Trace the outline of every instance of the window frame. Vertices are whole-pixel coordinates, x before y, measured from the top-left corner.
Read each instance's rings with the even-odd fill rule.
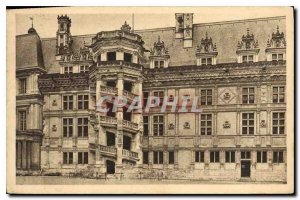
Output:
[[[124,60],[125,62],[129,62],[132,63],[133,62],[133,55],[131,53],[124,52],[123,57],[124,57]],[[130,57],[130,61],[126,60],[127,59],[126,57],[128,57],[129,58]],[[128,57],[128,56],[130,56]],[[126,58],[126,59],[125,59]]]
[[[153,123],[152,121],[153,129],[153,136],[163,136],[164,134],[164,121],[165,123],[164,115],[153,115]],[[158,118],[157,122],[155,122],[155,118],[157,117]],[[155,126],[157,126],[157,132],[155,132],[156,128]],[[162,128],[162,130],[159,129]],[[161,120],[162,118],[162,122]]]
[[[200,89],[200,105],[203,106],[203,105],[207,106],[211,106],[213,103],[213,89]],[[211,92],[210,94],[208,93]],[[203,100],[205,101],[202,101]]]
[[[143,164],[149,164],[149,151],[143,151]],[[145,158],[146,156],[146,160]]]
[[[113,51],[112,52],[108,52],[106,53],[107,61],[116,61],[117,59],[117,53]],[[114,54],[114,56],[112,56],[112,57],[111,59],[109,55],[113,55]]]
[[[148,116],[143,116],[143,129],[144,127],[143,132],[143,136],[149,136],[149,116],[147,115]],[[146,119],[148,120],[145,120]],[[148,131],[145,131],[146,130]]]
[[[210,163],[220,163],[220,151],[210,151]]]
[[[285,112],[279,111],[275,111],[273,112],[272,113],[272,135],[284,135],[285,133],[285,120],[286,122],[285,118],[286,116]],[[274,116],[276,113],[277,117],[275,119]],[[276,127],[276,134],[274,131]],[[275,120],[277,124],[274,124]],[[283,117],[280,116],[283,114]],[[280,131],[283,130],[283,132]],[[282,122],[283,120],[283,124]]]
[[[268,158],[268,154],[267,151],[257,151],[256,154],[257,152],[257,157],[256,162],[259,163],[267,163]]]
[[[73,132],[74,134],[74,119],[70,117],[64,117],[63,119],[62,117],[63,133],[63,137],[66,138],[72,137],[74,136]],[[65,125],[65,119],[67,123]]]
[[[153,151],[153,164],[163,164],[164,158],[164,152],[162,151]]]
[[[159,105],[160,106],[162,106],[164,98],[164,93],[166,93],[162,90],[155,90],[157,91],[153,91],[153,96],[155,97],[159,97],[160,100]]]
[[[251,112],[247,113],[242,113],[242,127],[241,125],[242,131],[242,135],[255,135],[255,113]],[[253,115],[253,118],[250,118],[250,115]],[[252,126],[250,121],[254,122]],[[244,118],[245,114],[248,117]],[[244,125],[244,122],[246,122],[246,125]],[[252,134],[251,131],[251,130],[253,130]],[[246,132],[243,131],[246,130]]]
[[[88,137],[89,133],[88,133],[89,131],[89,127],[88,129],[89,123],[88,125],[89,118],[87,117],[80,117],[78,118],[77,119],[77,136],[81,138],[85,138]]]
[[[78,94],[77,97],[77,109],[80,110],[85,110],[89,109],[89,95],[87,94]]]
[[[202,113],[204,114],[200,114],[200,135],[204,135],[211,136],[213,131],[213,123],[212,114],[210,113]],[[210,127],[208,124],[210,121]],[[209,128],[210,130],[210,135],[209,132]],[[208,119],[209,117],[210,115],[210,119]],[[204,130],[204,132],[201,131]],[[205,125],[202,124],[204,123]]]
[[[64,95],[62,96],[63,106],[63,110],[73,110],[74,108],[74,96],[72,95]],[[71,96],[71,100],[70,98]],[[66,98],[68,99],[65,99]]]
[[[85,73],[89,71],[89,67],[91,66],[88,65],[80,65],[79,68],[79,72],[81,73]]]
[[[235,159],[236,154],[235,151],[225,151],[225,163],[235,163],[236,161],[236,157]]]
[[[241,156],[240,154],[241,158],[241,159],[246,160],[251,160],[251,151],[247,150],[243,151],[241,151]]]
[[[18,130],[21,131],[26,131],[27,129],[27,111],[25,110],[19,110],[18,113]]]
[[[254,55],[252,54],[248,54],[246,55],[242,55],[242,63],[247,63],[254,62]],[[245,58],[247,59],[244,59]],[[253,59],[250,59],[251,58]]]
[[[255,87],[243,87],[242,90],[242,104],[255,104]],[[253,101],[252,103],[251,96],[253,96]],[[244,97],[246,97],[246,101],[244,101]],[[244,92],[245,88],[247,91],[248,92]],[[253,92],[250,92],[251,89],[253,89]]]
[[[165,66],[165,60],[154,60],[153,63],[154,61],[153,66],[154,64],[153,68],[158,68],[156,69],[160,68],[164,68]]]
[[[284,151],[273,151],[272,162],[276,164],[282,163],[286,162],[284,160]]]
[[[275,103],[285,103],[285,86],[273,86],[272,89],[272,102]],[[277,95],[277,100],[274,99],[274,95]],[[281,95],[283,95],[283,98],[280,98]],[[273,90],[276,89],[277,89],[277,92]],[[283,99],[283,101],[282,102],[279,100]],[[283,89],[283,91],[280,90]]]
[[[212,57],[204,57],[199,59],[201,59],[201,66],[204,65],[212,65]]]
[[[280,61],[284,60],[284,54],[282,53],[272,53],[271,58],[272,56],[272,61]],[[282,56],[282,58],[278,58],[281,56]],[[276,56],[276,58],[273,57]]]
[[[65,66],[63,67],[64,71],[64,74],[72,74],[73,72],[73,68],[74,70],[73,66]]]
[[[195,163],[204,163],[205,152],[200,150],[201,151],[195,151]]]
[[[77,154],[78,158],[78,164],[89,164],[88,160],[89,162],[89,153],[84,151],[85,152],[79,152],[77,153],[78,155]]]
[[[19,78],[19,94],[26,94],[27,92],[27,78]]]
[[[68,165],[75,163],[74,162],[74,153],[72,152],[63,152],[63,164]]]
[[[168,151],[168,164],[172,164],[170,165],[175,164],[175,152],[173,151]]]

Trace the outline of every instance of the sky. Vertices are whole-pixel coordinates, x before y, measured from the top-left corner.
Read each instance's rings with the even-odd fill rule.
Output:
[[[126,21],[132,26],[132,14],[134,13],[134,30],[157,28],[170,27],[175,27],[175,12],[189,12],[194,13],[194,18],[193,23],[204,23],[255,18],[279,16],[278,12],[266,12],[265,10],[257,9],[241,8],[237,7],[233,10],[229,7],[216,7],[212,9],[202,8],[193,8],[193,10],[189,10],[186,8],[182,9],[166,7],[157,9],[157,7],[153,7],[152,9],[129,9],[105,8],[97,7],[92,10],[89,8],[84,8],[80,9],[72,8],[36,9],[32,10],[28,9],[16,15],[16,35],[26,34],[31,25],[30,17],[33,17],[33,22],[34,26],[41,38],[55,37],[58,26],[57,23],[57,15],[66,14],[72,19],[71,33],[72,35],[95,34],[101,31],[115,30],[120,28],[122,24]]]

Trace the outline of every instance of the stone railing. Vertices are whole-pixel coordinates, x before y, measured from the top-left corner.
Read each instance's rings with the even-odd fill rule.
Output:
[[[102,152],[111,153],[112,154],[116,154],[117,153],[117,149],[114,147],[109,146],[99,145],[99,150]]]
[[[137,95],[125,90],[123,90],[123,96],[124,96],[129,100],[133,100]]]
[[[100,116],[100,123],[116,124],[117,124],[117,118],[116,117],[104,116]]]
[[[117,88],[108,86],[102,86],[101,85],[100,90],[101,93],[112,94],[116,95],[117,93]]]
[[[123,126],[130,129],[137,130],[138,130],[138,124],[130,121],[124,120],[123,121]]]
[[[134,63],[121,60],[117,60],[119,61],[101,61],[97,63],[97,66],[100,67],[110,67],[108,68],[115,67],[130,67],[142,70],[143,68],[144,67],[140,64],[138,64]]]
[[[138,153],[124,149],[122,151],[122,155],[126,157],[131,158],[138,159]]]

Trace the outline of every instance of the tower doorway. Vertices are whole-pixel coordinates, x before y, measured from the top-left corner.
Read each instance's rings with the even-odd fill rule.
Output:
[[[106,162],[106,170],[107,174],[114,174],[115,172],[115,162],[108,160]]]

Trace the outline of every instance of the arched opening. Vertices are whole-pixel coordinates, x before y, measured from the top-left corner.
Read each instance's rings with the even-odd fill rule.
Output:
[[[106,169],[107,174],[114,174],[115,172],[115,162],[108,160],[106,161],[106,165],[107,171]]]
[[[123,149],[129,150],[130,152],[131,148],[131,138],[127,136],[123,135]]]
[[[107,146],[115,146],[115,134],[110,132],[107,132],[106,134]]]
[[[116,117],[116,113],[113,111],[113,107],[114,107],[113,103],[111,103],[107,102],[106,105],[107,109],[109,109],[107,113],[107,116],[114,117]]]

